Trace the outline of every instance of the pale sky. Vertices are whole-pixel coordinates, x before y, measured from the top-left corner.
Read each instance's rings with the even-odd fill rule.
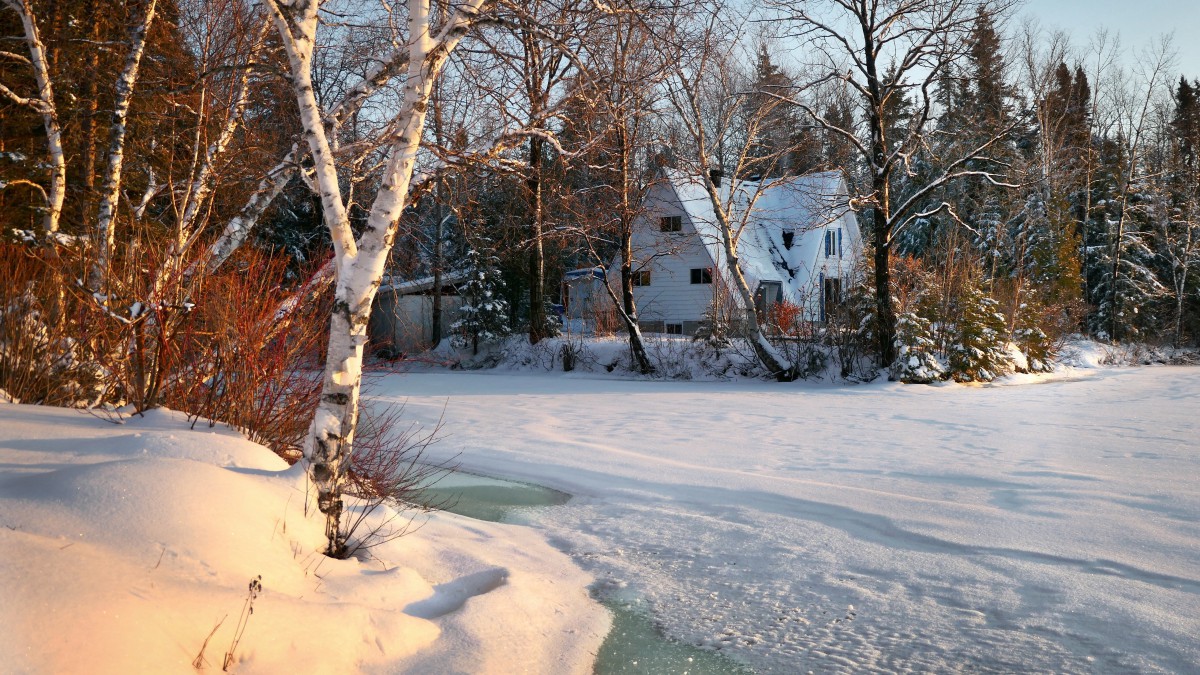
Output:
[[[1027,0],[1018,11],[1018,15],[1033,15],[1047,29],[1064,29],[1071,34],[1074,44],[1085,48],[1095,29],[1105,26],[1112,33],[1119,33],[1128,60],[1137,51],[1165,33],[1175,32],[1174,46],[1179,52],[1173,81],[1181,74],[1191,79],[1200,78],[1200,0]]]

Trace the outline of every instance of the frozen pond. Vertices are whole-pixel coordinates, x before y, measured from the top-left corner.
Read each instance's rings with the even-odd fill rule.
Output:
[[[629,600],[673,641],[720,654],[762,673],[1021,672],[1193,673],[1200,660],[1200,494],[1196,481],[1200,473],[1200,368],[1081,369],[1027,386],[1020,379],[991,386],[923,386],[742,382],[659,382],[519,373],[425,373],[383,378],[377,398],[386,404],[408,400],[407,414],[429,426],[443,415],[453,437],[431,457],[440,461],[456,454],[475,471],[523,478],[573,494],[570,503],[543,510],[532,524],[596,579],[599,598]]]

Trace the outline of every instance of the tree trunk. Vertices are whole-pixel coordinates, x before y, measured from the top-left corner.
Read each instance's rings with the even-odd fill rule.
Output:
[[[716,212],[721,226],[721,232],[726,260],[726,269],[742,302],[745,317],[741,329],[743,333],[749,341],[758,359],[771,376],[782,382],[794,381],[798,376],[795,366],[769,342],[760,327],[755,307],[754,297],[739,266],[733,239],[733,231],[719,208]],[[715,204],[716,198],[709,189],[710,195]],[[717,274],[717,270],[713,270],[714,278]],[[718,280],[713,278],[714,286]]]
[[[628,335],[631,354],[638,371],[644,375],[652,374],[656,370],[648,356],[640,329],[632,284],[632,262],[631,227],[623,226],[622,238],[621,295],[619,299],[608,284],[606,273],[604,282],[606,289],[617,308]]]
[[[539,138],[535,137],[530,139],[529,156],[529,175],[527,179],[528,202],[530,223],[529,234],[531,244],[528,264],[529,304],[529,343],[536,344],[548,336],[544,294],[545,278],[543,232],[543,214],[541,173],[543,141]]]
[[[437,40],[430,35],[430,0],[408,0],[408,63],[402,103],[381,184],[361,235],[356,243],[346,219],[338,177],[310,78],[318,15],[316,0],[285,7],[276,0],[268,3],[289,58],[293,87],[301,114],[301,120],[314,160],[315,173],[327,226],[334,240],[337,277],[323,384],[305,451],[317,497],[317,506],[326,517],[327,554],[340,557],[346,553],[349,533],[341,528],[342,488],[348,470],[358,416],[364,351],[371,308],[394,240],[398,221],[408,203],[411,179],[419,151],[432,86],[448,56],[472,24],[484,0],[470,0],[456,8],[454,16],[442,25]]]
[[[878,206],[874,211],[874,251],[877,346],[880,357],[880,367],[887,368],[895,361],[896,355],[895,339],[896,333],[896,320],[890,290],[890,248],[887,235],[887,218]]]
[[[110,129],[108,154],[109,160],[105,173],[97,215],[95,238],[96,252],[87,287],[94,293],[104,294],[106,288],[109,263],[114,243],[116,215],[121,185],[128,114],[144,51],[147,34],[155,16],[157,0],[146,0],[144,12],[138,23],[131,27],[129,35],[129,52],[116,84],[116,94]]]
[[[32,8],[26,0],[4,0],[4,4],[14,10],[20,18],[24,33],[24,38],[34,72],[37,89],[37,98],[26,102],[41,115],[47,138],[47,147],[50,163],[50,186],[46,193],[46,209],[43,218],[43,231],[53,234],[58,231],[64,200],[66,185],[66,164],[62,141],[62,133],[58,118],[46,46],[42,40]]]
[[[433,246],[433,274],[431,332],[431,341],[435,348],[441,342],[443,333],[442,314],[443,298],[442,294],[443,276],[443,257],[442,242],[444,235],[445,218],[443,212],[441,185],[441,179],[439,178],[435,189],[437,202],[436,213],[436,221]]]

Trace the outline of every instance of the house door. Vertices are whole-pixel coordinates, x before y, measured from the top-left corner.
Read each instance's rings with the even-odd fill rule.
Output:
[[[774,304],[778,303],[782,298],[782,287],[780,282],[768,282],[764,281],[759,283],[755,296],[755,307],[760,320],[768,314]]]
[[[830,313],[835,312],[841,303],[841,278],[823,278],[822,313],[822,321],[828,321]]]

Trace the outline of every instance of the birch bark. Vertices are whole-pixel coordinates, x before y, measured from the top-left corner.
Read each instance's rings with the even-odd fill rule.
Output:
[[[121,185],[128,114],[144,51],[148,31],[155,17],[158,0],[147,0],[140,20],[129,29],[129,51],[116,83],[116,94],[110,129],[108,163],[105,172],[99,205],[95,233],[96,256],[88,280],[88,287],[93,293],[102,294],[106,285],[108,269],[114,241],[114,226]]]
[[[409,191],[424,126],[432,87],[447,58],[471,26],[485,0],[470,0],[458,6],[436,36],[431,34],[430,0],[408,0],[407,78],[382,184],[373,202],[362,236],[355,242],[348,225],[332,154],[314,95],[311,77],[312,53],[317,25],[317,1],[310,0],[288,7],[272,0],[271,7],[280,36],[288,53],[301,120],[314,159],[316,184],[319,188],[326,220],[334,239],[337,278],[322,392],[305,451],[317,497],[317,506],[326,515],[327,554],[337,556],[345,554],[348,534],[341,529],[342,489],[351,454],[358,414],[363,356],[371,307],[396,233],[397,221],[408,203]]]
[[[45,46],[41,39],[34,14],[28,0],[3,0],[4,4],[18,14],[22,24],[26,46],[29,52],[29,61],[33,69],[38,90],[36,98],[23,98],[0,84],[0,94],[21,105],[32,107],[41,115],[47,138],[47,146],[50,162],[50,186],[46,193],[46,209],[43,219],[43,229],[48,233],[57,233],[64,202],[66,181],[66,163],[62,143],[62,133],[58,118],[49,66]]]

